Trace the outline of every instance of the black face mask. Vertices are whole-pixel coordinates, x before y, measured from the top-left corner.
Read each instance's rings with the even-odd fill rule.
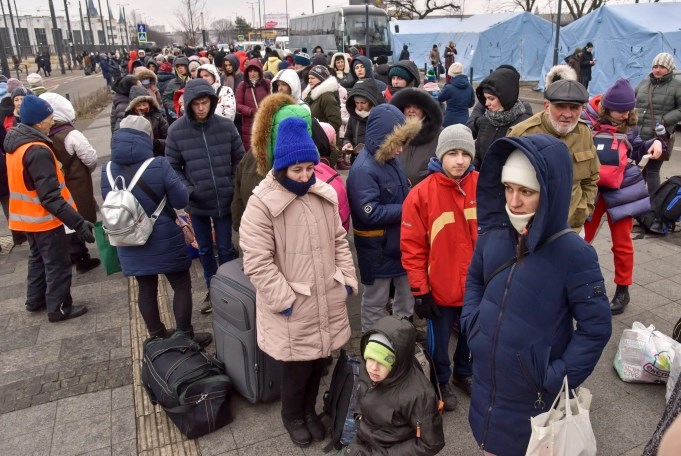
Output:
[[[291,192],[299,196],[305,195],[308,191],[310,187],[316,183],[316,178],[314,172],[310,179],[306,182],[298,182],[291,179],[287,177],[285,177],[282,183],[282,186]]]

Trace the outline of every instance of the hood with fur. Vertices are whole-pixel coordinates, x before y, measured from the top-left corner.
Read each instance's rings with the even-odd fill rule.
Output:
[[[442,111],[437,103],[427,91],[421,89],[410,87],[401,88],[391,99],[389,103],[395,106],[403,112],[407,105],[414,105],[418,106],[424,111],[425,117],[422,122],[423,127],[416,138],[410,144],[417,146],[431,142],[431,141],[440,134],[443,117]]]
[[[552,83],[562,79],[569,80],[577,80],[577,74],[573,68],[566,64],[560,64],[552,67],[546,75],[545,82],[545,89]]]
[[[272,92],[277,94],[278,86],[278,81],[282,81],[288,85],[291,89],[292,93],[292,97],[297,100],[301,100],[301,84],[298,75],[295,70],[287,68],[279,71],[272,80]]]
[[[320,97],[323,93],[338,93],[338,84],[337,80],[334,76],[330,76],[330,77],[323,81],[322,81],[313,88],[308,84],[302,94],[302,99],[305,100],[309,95],[313,101]]]
[[[394,158],[393,150],[398,147],[407,145],[410,141],[414,139],[419,132],[422,125],[420,121],[413,119],[407,120],[404,115],[399,109],[392,105],[386,104],[382,104],[372,109],[367,121],[365,140],[365,147],[369,153],[373,155],[375,159],[378,163],[382,164]]]
[[[279,123],[286,118],[293,117],[303,118],[306,122],[308,126],[308,131],[311,135],[311,118],[309,109],[305,106],[299,105],[297,101],[288,94],[278,93],[274,93],[264,98],[256,114],[252,128],[251,145],[251,151],[256,159],[258,173],[262,176],[265,176],[272,166],[274,145],[275,144]]]
[[[337,71],[335,67],[335,62],[337,57],[341,57],[345,60],[345,64],[343,72],[345,74],[350,74],[350,62],[346,54],[342,52],[338,52],[332,55],[330,66],[329,64],[331,71],[332,74],[336,74]]]
[[[136,105],[142,102],[148,102],[150,106],[150,111],[159,110],[159,106],[157,101],[155,97],[151,96],[144,87],[136,86],[131,89],[129,97],[131,100],[127,106],[125,111],[126,113],[131,112]]]
[[[152,71],[148,69],[141,67],[139,67],[143,69],[136,69],[135,72],[135,76],[140,82],[147,79],[151,80],[153,84],[157,84],[158,83],[158,79],[156,74]]]

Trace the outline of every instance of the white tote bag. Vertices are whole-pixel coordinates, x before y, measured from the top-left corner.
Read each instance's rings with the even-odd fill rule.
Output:
[[[569,389],[567,375],[564,380],[562,389],[554,401],[550,410],[530,419],[532,432],[526,456],[596,456],[596,441],[590,421],[589,412],[592,396],[589,390],[581,387],[573,399],[569,399]]]

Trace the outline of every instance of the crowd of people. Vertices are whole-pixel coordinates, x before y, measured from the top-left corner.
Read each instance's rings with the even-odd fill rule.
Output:
[[[436,96],[424,88],[420,71],[407,57],[391,64],[372,61],[355,50],[325,54],[321,47],[284,54],[271,49],[163,49],[94,56],[113,94],[111,114],[111,164],[102,168],[102,198],[114,189],[110,175],[130,179],[141,166],[147,189],[137,185],[132,192],[149,215],[164,197],[169,207],[189,213],[207,288],[220,265],[242,255],[244,268],[256,289],[258,346],[283,364],[281,417],[293,443],[303,447],[326,437],[315,405],[326,360],[350,339],[347,297],[361,292],[362,359],[358,435],[340,454],[434,455],[446,444],[434,386],[414,368],[415,317],[427,320],[426,348],[433,360],[445,411],[458,408],[453,386],[471,396],[469,422],[476,441],[486,455],[523,455],[530,437],[529,418],[548,410],[566,378],[576,388],[591,374],[611,334],[611,315],[622,313],[628,304],[634,264],[630,232],[644,200],[659,184],[659,168],[673,147],[673,130],[681,118],[681,83],[673,78],[674,58],[664,52],[655,57],[650,75],[636,87],[620,78],[605,93],[589,99],[584,65],[578,75],[571,63],[557,66],[548,74],[541,112],[520,100],[520,73],[510,65],[499,66],[473,89],[451,41],[445,51],[447,82]],[[67,99],[55,94],[31,92],[43,82],[34,78],[29,88],[14,79],[0,83],[3,156],[3,207],[16,243],[28,241],[30,248],[26,310],[33,312],[47,308],[49,322],[78,317],[88,310],[70,297],[71,264],[82,274],[100,264],[87,253],[96,216],[91,178],[97,154],[73,124],[76,115]],[[192,302],[189,254],[174,210],[162,210],[145,246],[117,247],[123,274],[138,280],[139,308],[150,337],[167,337],[175,332],[160,321],[157,299],[158,274],[165,274],[172,288],[176,327],[205,347],[212,340],[210,333],[195,333],[191,321]],[[592,134],[603,131],[627,135],[632,163],[649,154],[654,165],[616,190],[599,186],[600,166]],[[610,301],[592,242],[606,214],[613,240],[616,291]],[[358,267],[356,271],[347,234],[351,227]],[[580,56],[594,66],[590,42]],[[209,292],[200,307],[203,314],[212,312]],[[448,347],[452,333],[459,332],[453,356]],[[665,125],[667,136],[655,135],[655,122]],[[439,53],[430,53],[434,67],[442,65]],[[345,185],[336,170],[349,170]]]

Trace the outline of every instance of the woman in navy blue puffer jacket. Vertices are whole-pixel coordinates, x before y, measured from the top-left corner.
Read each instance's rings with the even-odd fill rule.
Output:
[[[178,330],[193,335],[191,323],[192,302],[190,269],[191,263],[182,231],[166,208],[159,216],[148,240],[144,245],[131,247],[116,247],[124,276],[135,276],[139,286],[138,305],[150,335],[163,337],[169,334],[160,319],[157,298],[158,274],[165,274],[174,292],[173,309]],[[144,117],[131,115],[121,121],[121,128],[114,133],[111,154],[111,173],[114,179],[119,175],[125,176],[126,183],[130,182],[134,174],[144,161],[153,157],[153,144],[150,135],[152,126]],[[168,207],[182,209],[189,203],[187,190],[173,170],[165,157],[156,157],[145,170],[140,179],[153,191],[160,201],[166,195]],[[158,206],[138,183],[131,191],[148,215],[152,214]],[[106,167],[103,165],[101,183],[102,197],[105,198],[112,189],[107,176]]]
[[[480,171],[477,193],[479,236],[467,278],[461,326],[468,340],[473,361],[473,384],[468,419],[475,439],[484,451],[494,455],[517,456],[525,454],[531,433],[530,418],[548,410],[560,389],[566,374],[571,388],[577,388],[591,374],[611,334],[611,318],[603,279],[595,250],[576,234],[568,229],[567,218],[571,194],[572,166],[567,147],[553,136],[532,135],[527,137],[499,139],[490,146]],[[534,184],[539,191],[538,207],[523,218],[505,202],[515,190],[508,179],[502,184],[502,170],[512,152],[526,156],[526,175],[536,174]],[[500,271],[485,285],[492,273],[517,255],[519,249],[524,253],[520,260]],[[521,193],[528,192],[527,187],[520,187]],[[549,239],[561,231],[566,234]]]

